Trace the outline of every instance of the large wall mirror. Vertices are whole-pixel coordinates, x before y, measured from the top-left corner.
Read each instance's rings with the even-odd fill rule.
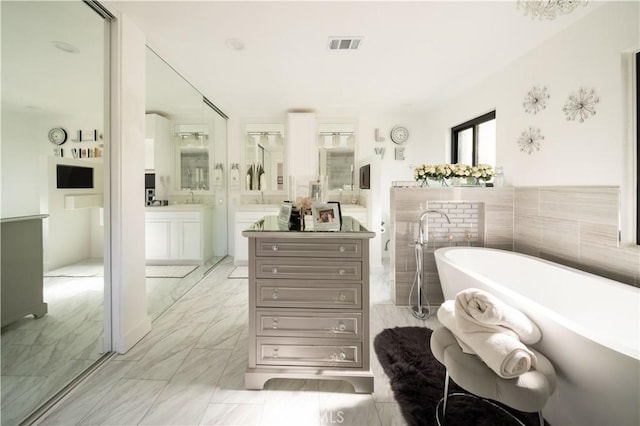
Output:
[[[146,104],[145,177],[149,182],[145,192],[145,240],[147,268],[155,272],[147,277],[147,309],[151,318],[156,319],[203,277],[209,269],[227,255],[227,192],[225,179],[227,139],[226,116],[151,49],[146,50]],[[172,271],[178,266],[185,271],[175,275]],[[149,204],[150,192],[154,200]]]
[[[355,150],[356,140],[355,125],[352,123],[327,123],[318,125],[318,140],[319,168],[318,175],[326,177],[327,186],[329,191],[353,191],[357,182],[354,170],[355,164]]]
[[[48,402],[110,350],[110,330],[111,324],[109,258],[105,252],[110,246],[109,193],[104,190],[111,175],[109,164],[103,160],[111,148],[109,125],[109,31],[112,25],[90,2],[2,1],[0,5],[2,49],[1,134],[2,145],[0,189],[2,205],[0,227],[2,258],[0,281],[2,327],[0,337],[1,369],[1,425],[37,424],[35,410]]]
[[[191,192],[204,194],[211,190],[211,171],[213,167],[213,157],[210,152],[213,143],[210,126],[205,121],[204,114],[206,106],[203,102],[203,95],[192,86],[151,49],[147,47],[146,58],[147,73],[146,94],[147,127],[146,132],[146,155],[147,159],[146,172],[155,174],[156,188],[156,199],[164,200],[180,201],[179,196],[186,197]]]
[[[265,124],[246,124],[243,153],[244,163],[243,173],[244,187],[247,191],[256,191],[271,192],[284,190],[285,128],[284,124],[269,123]]]

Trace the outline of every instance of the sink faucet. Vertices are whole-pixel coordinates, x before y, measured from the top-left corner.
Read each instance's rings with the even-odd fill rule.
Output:
[[[442,216],[446,219],[449,224],[451,223],[450,219],[447,214],[439,210],[427,210],[422,213],[419,222],[418,241],[415,241],[422,245],[426,244],[428,240],[428,220],[426,226],[426,232],[423,227],[423,223],[425,219],[430,215],[428,214],[434,213],[438,214]]]
[[[195,202],[194,196],[194,192],[192,191],[189,192],[190,199],[188,198],[186,202],[188,204],[194,204]]]
[[[263,191],[259,192],[261,193],[261,204],[265,204],[264,197],[264,193]]]

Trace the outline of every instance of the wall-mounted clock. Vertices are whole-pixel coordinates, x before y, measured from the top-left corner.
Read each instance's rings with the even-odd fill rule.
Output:
[[[392,141],[397,144],[402,144],[408,140],[409,134],[408,130],[405,127],[401,126],[396,126],[392,128],[390,135]]]
[[[67,132],[62,128],[54,128],[49,131],[48,135],[49,141],[57,145],[61,145],[66,142],[67,138]]]

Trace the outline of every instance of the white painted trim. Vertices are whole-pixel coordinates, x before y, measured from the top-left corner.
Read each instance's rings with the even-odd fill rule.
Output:
[[[136,184],[127,181],[127,176],[136,174],[139,161],[140,177],[144,172],[144,149],[137,151],[132,145],[139,139],[143,145],[145,120],[144,101],[144,51],[146,47],[143,33],[131,20],[116,12],[116,19],[112,28],[111,96],[110,183],[110,211],[111,223],[110,236],[111,276],[112,350],[122,353],[128,352],[151,328],[151,323],[146,311],[146,285],[144,273],[145,262],[144,243],[144,230],[141,241],[135,230],[144,229],[144,203],[136,194],[143,194],[143,190],[138,191],[138,186],[144,187],[142,181]],[[134,203],[139,198],[139,204]]]

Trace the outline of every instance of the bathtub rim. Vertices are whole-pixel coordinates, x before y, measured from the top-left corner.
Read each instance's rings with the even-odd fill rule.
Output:
[[[441,262],[446,263],[450,267],[455,268],[486,285],[497,292],[502,293],[533,310],[547,316],[555,322],[577,334],[597,344],[608,348],[627,357],[640,361],[640,347],[634,347],[610,338],[608,334],[595,333],[590,329],[582,325],[519,293],[504,285],[500,285],[488,277],[471,270],[458,264],[446,254],[451,251],[490,251],[513,256],[523,257],[574,273],[596,279],[608,285],[629,287],[635,291],[640,301],[640,288],[636,287],[548,260],[522,253],[499,249],[480,247],[458,246],[440,248],[434,251],[436,263]],[[440,282],[444,287],[444,279],[440,275]]]

